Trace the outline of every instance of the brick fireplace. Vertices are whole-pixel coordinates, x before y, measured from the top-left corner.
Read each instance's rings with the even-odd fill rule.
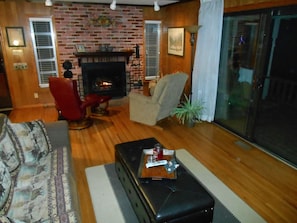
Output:
[[[135,51],[121,51],[119,52],[96,52],[76,53],[75,55],[78,59],[78,63],[81,69],[81,74],[78,79],[79,79],[79,90],[82,97],[88,94],[92,94],[105,95],[112,96],[112,98],[120,98],[126,96],[127,92],[127,76],[126,67],[128,66],[130,57]]]
[[[94,93],[100,95],[108,95],[114,98],[118,98],[126,96],[126,66],[125,62],[98,62],[94,63],[83,63],[81,67],[82,71],[83,89],[85,95]]]

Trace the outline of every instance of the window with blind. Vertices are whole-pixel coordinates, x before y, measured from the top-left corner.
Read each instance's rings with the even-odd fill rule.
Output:
[[[160,28],[161,22],[159,21],[145,21],[145,42],[146,62],[146,69],[145,78],[146,80],[155,79],[159,74],[159,65],[160,45]]]
[[[51,18],[30,18],[31,36],[32,34],[33,45],[39,81],[39,87],[48,87],[48,78],[51,76],[58,76],[58,70],[57,65],[55,45],[54,39],[54,35]]]

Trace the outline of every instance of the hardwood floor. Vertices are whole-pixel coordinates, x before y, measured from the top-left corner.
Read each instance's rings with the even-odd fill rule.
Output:
[[[110,107],[110,115],[96,118],[92,127],[82,130],[71,130],[70,133],[78,190],[80,199],[82,216],[83,222],[87,223],[96,222],[89,193],[85,172],[86,167],[114,162],[114,145],[118,143],[151,137],[155,137],[166,147],[172,149],[185,148],[223,182],[256,211],[268,222],[296,222],[297,216],[297,171],[251,145],[251,149],[244,149],[238,146],[236,142],[241,139],[213,124],[209,123],[204,123],[198,124],[193,128],[188,128],[181,125],[173,118],[169,118],[163,121],[158,125],[163,128],[151,127],[129,121],[128,106],[129,105],[125,104],[120,106]],[[48,123],[57,120],[57,114],[54,108],[49,107],[47,108],[38,108],[15,110],[9,116],[12,122],[19,122],[37,119],[41,119]]]

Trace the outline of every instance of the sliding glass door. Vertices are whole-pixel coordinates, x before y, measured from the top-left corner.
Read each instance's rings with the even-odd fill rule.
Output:
[[[290,8],[270,9],[243,15],[235,14],[229,15],[225,15],[224,20],[219,73],[215,122],[248,140],[258,145],[270,153],[296,166],[297,166],[297,141],[296,137],[297,129],[297,68],[296,63],[297,41],[297,8],[291,7]]]
[[[261,146],[270,152],[292,164],[297,166],[297,79],[297,63],[296,59],[297,45],[297,10],[288,10],[295,13],[292,14],[282,10],[275,10],[272,14],[272,26],[270,50],[267,62],[267,71],[263,81],[262,93],[258,104],[257,117],[254,126],[253,136],[254,142]]]
[[[246,15],[224,18],[224,24],[219,75],[219,80],[215,120],[217,122],[240,135],[249,138],[251,129],[251,123],[254,123],[254,118],[253,113],[256,108],[257,104],[256,105],[259,89],[257,83],[263,73],[263,66],[261,57],[266,52],[263,48],[263,42],[265,37],[263,27],[266,20],[264,16],[259,14],[254,15]]]

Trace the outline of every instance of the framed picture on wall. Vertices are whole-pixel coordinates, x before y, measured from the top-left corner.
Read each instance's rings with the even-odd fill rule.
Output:
[[[83,52],[85,52],[85,48],[84,45],[76,45],[76,49],[78,53]]]
[[[24,32],[23,27],[6,27],[7,38],[9,47],[24,47],[26,46],[25,41]]]
[[[183,56],[184,54],[184,28],[168,28],[168,54],[176,55],[179,56]]]

